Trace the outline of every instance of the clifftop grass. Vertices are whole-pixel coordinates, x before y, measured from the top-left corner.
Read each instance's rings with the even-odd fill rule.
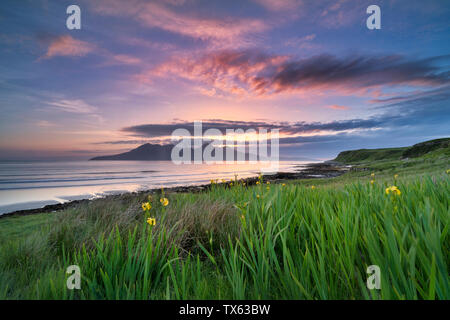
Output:
[[[339,162],[352,164],[355,163],[371,162],[375,161],[398,160],[406,158],[415,158],[427,155],[429,157],[450,156],[450,138],[444,138],[442,139],[436,139],[416,144],[410,147],[374,149],[364,149],[345,151],[341,152],[334,160]]]

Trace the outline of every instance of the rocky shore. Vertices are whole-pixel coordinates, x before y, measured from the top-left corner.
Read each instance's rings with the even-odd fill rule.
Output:
[[[299,171],[291,172],[279,172],[276,174],[263,176],[264,180],[273,183],[280,183],[289,180],[308,179],[327,178],[331,178],[339,176],[347,172],[351,169],[351,166],[332,161],[329,161],[321,163],[314,163],[298,166]],[[96,199],[85,199],[83,200],[76,200],[64,203],[48,205],[41,208],[22,210],[12,212],[0,215],[0,218],[15,216],[23,216],[40,213],[46,213],[58,211],[70,208],[75,206],[93,201]],[[203,185],[170,187],[164,189],[166,193],[190,193],[203,192],[207,190],[211,187],[211,184],[205,184]],[[160,189],[150,189],[137,192],[129,193],[127,195],[134,195],[160,192]],[[248,186],[255,185],[258,180],[257,177],[242,179]],[[102,198],[114,200],[121,197],[124,195],[109,195]],[[219,185],[224,183],[216,183]]]

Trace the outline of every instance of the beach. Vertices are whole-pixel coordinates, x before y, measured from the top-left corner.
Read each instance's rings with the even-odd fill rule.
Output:
[[[68,200],[64,202],[58,202],[46,204],[44,200],[40,207],[37,202],[35,207],[13,210],[0,214],[0,218],[4,217],[20,215],[27,215],[62,210],[98,199],[109,199],[114,200],[126,194],[130,196],[148,193],[159,192],[162,188],[169,193],[178,193],[201,192],[209,189],[211,185],[211,180],[217,181],[218,184],[226,184],[226,182],[220,182],[224,179],[229,181],[236,178],[229,169],[219,179],[217,173],[213,174],[212,178],[204,177],[199,181],[194,182],[167,187],[168,184],[159,186],[155,188],[144,188],[127,191],[126,190],[107,193],[100,195],[85,198]],[[344,165],[337,162],[329,162],[307,163],[289,162],[289,164],[284,164],[285,171],[274,174],[264,175],[265,181],[280,182],[288,180],[326,178],[336,177],[350,170],[351,166]],[[248,185],[254,185],[258,179],[258,171],[250,172],[252,171],[245,172],[241,171],[237,178]],[[33,205],[33,203],[27,203],[27,205]]]

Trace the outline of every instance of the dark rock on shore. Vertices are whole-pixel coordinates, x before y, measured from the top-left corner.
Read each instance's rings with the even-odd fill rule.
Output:
[[[1,213],[0,218],[3,218],[11,216],[23,216],[40,213],[45,213],[57,211],[66,209],[82,203],[92,201],[88,199],[84,199],[82,200],[75,200],[68,202],[49,205],[47,205],[41,208],[32,209],[20,210],[8,213],[2,214]]]

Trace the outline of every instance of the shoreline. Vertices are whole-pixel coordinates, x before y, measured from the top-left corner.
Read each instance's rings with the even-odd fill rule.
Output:
[[[310,163],[296,167],[304,169],[292,172],[279,172],[275,174],[263,175],[264,180],[277,183],[289,180],[332,178],[337,177],[349,171],[352,167],[332,160],[319,163]],[[24,216],[42,213],[49,213],[63,210],[74,207],[81,204],[86,204],[101,199],[115,199],[127,195],[131,196],[136,195],[159,192],[161,188],[155,188],[134,192],[127,192],[119,194],[109,195],[100,198],[75,200],[69,201],[64,203],[52,204],[39,208],[31,209],[18,210],[2,214],[0,214],[0,219],[3,218],[17,216]],[[182,186],[163,188],[166,193],[195,193],[207,191],[211,187],[211,183],[206,184],[189,186]],[[250,186],[255,185],[259,177],[252,177],[248,178],[238,179]],[[227,183],[216,183],[222,185]]]

